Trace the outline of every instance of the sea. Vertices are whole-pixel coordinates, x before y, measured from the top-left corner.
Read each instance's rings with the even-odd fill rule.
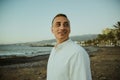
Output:
[[[34,47],[28,46],[14,45],[0,45],[0,59],[8,58],[17,57],[32,57],[40,55],[50,54],[50,52],[52,48],[53,47]]]
[[[10,58],[17,57],[32,57],[42,55],[50,54],[50,50],[51,51],[53,47],[34,47],[22,45],[0,45],[0,59]],[[89,54],[90,54],[90,52],[96,51],[99,49],[96,47],[91,46],[87,47],[84,47]]]

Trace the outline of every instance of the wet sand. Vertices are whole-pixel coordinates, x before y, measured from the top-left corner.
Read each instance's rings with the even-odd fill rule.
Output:
[[[0,80],[46,80],[46,68],[49,55],[45,55],[41,56],[38,56],[30,58],[24,58],[26,57],[19,58],[15,58],[17,57],[10,59],[0,59]],[[120,73],[120,47],[112,48],[108,47],[110,48],[103,47],[105,48],[98,48],[98,50],[96,51],[91,51],[93,52],[88,51],[88,52],[90,55],[91,64],[92,76],[93,80],[120,80],[120,75],[119,77]]]

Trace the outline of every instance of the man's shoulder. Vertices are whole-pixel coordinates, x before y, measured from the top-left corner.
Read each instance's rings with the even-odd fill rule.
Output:
[[[70,44],[71,45],[70,50],[72,50],[76,53],[86,53],[86,50],[80,45],[72,41]]]
[[[84,49],[83,47],[71,40],[68,45],[69,46],[65,46],[72,52],[76,52],[85,50]]]
[[[71,40],[70,44],[68,44],[72,47],[70,48],[78,49],[82,49],[82,46],[81,46],[73,41]]]

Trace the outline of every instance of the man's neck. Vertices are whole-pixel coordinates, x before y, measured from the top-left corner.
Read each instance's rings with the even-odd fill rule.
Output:
[[[55,45],[58,45],[68,40],[70,38],[65,39],[57,40],[57,44]]]

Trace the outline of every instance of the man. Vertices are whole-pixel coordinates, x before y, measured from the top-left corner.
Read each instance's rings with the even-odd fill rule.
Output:
[[[51,28],[52,32],[54,35],[56,39],[57,43],[53,49],[52,50],[48,61],[47,72],[47,80],[92,80],[91,77],[90,62],[89,57],[85,50],[77,44],[76,44],[69,38],[70,30],[70,22],[65,14],[57,14],[54,18],[52,22],[52,26]]]

